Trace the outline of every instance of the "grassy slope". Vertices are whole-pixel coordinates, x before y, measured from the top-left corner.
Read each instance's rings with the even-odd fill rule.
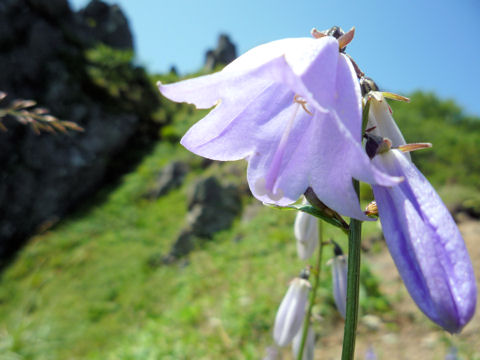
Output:
[[[189,181],[200,173],[199,159],[171,143],[160,143],[133,173],[126,175],[117,187],[105,190],[91,205],[44,234],[34,237],[0,278],[0,359],[178,359],[257,358],[271,342],[270,330],[276,310],[289,281],[304,266],[296,257],[292,233],[293,213],[264,208],[245,198],[245,208],[256,215],[249,220],[238,220],[230,230],[220,233],[210,242],[183,261],[171,266],[154,266],[155,260],[167,252],[171,243],[182,227],[186,210],[186,195]],[[184,186],[155,201],[141,197],[153,182],[159,169],[173,158],[188,161],[194,169]],[[328,322],[339,320],[332,308],[329,277],[325,275],[316,312],[326,319],[317,329],[320,334],[328,329]],[[170,137],[175,138],[192,120],[188,109],[176,116],[180,129],[170,127]],[[385,303],[375,303],[364,296],[364,309],[385,308]],[[326,236],[343,241],[343,236],[330,228]],[[417,126],[411,122],[402,124],[409,131]],[[368,224],[367,232],[375,232],[375,224]],[[435,120],[425,120],[429,125]]]
[[[221,233],[205,247],[193,253],[187,261],[171,266],[154,266],[150,265],[160,254],[165,253],[182,226],[186,210],[186,186],[153,202],[141,197],[161,166],[174,157],[189,160],[191,155],[168,144],[160,144],[135,172],[126,176],[119,187],[102,196],[105,201],[77,214],[51,231],[35,237],[2,276],[0,292],[1,350],[5,356],[15,354],[27,359],[123,358],[128,359],[167,359],[233,357],[255,358],[270,341],[269,333],[276,309],[290,278],[299,272],[303,264],[295,259],[295,247],[291,232],[294,214],[255,205],[245,205],[258,214],[250,221],[238,221],[231,230]],[[329,232],[337,238],[341,235]]]

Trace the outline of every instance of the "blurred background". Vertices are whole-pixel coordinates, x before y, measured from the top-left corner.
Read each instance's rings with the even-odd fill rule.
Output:
[[[272,344],[271,331],[275,314],[289,281],[308,264],[297,259],[293,229],[294,213],[265,207],[251,197],[246,183],[244,162],[221,163],[205,160],[187,152],[177,143],[187,129],[207,113],[160,97],[154,84],[216,71],[252,47],[280,38],[308,36],[311,28],[326,29],[334,25],[356,28],[356,35],[348,51],[365,73],[375,79],[382,89],[411,97],[411,103],[391,103],[394,115],[408,142],[430,141],[434,148],[412,154],[415,162],[434,185],[457,220],[470,252],[476,273],[480,275],[480,159],[480,106],[478,95],[480,44],[475,37],[480,31],[480,5],[476,0],[427,2],[302,2],[272,1],[231,3],[214,0],[199,2],[185,0],[171,1],[0,0],[0,91],[8,94],[0,103],[0,359],[259,359]],[[406,293],[375,222],[364,226],[360,321],[357,354],[360,360],[371,347],[380,359],[442,359],[455,347],[459,359],[480,359],[479,343],[480,317],[476,316],[460,335],[450,336],[426,319]],[[334,307],[329,266],[324,265],[319,298],[315,307],[316,359],[340,359],[344,321]],[[325,234],[345,247],[345,235],[330,228]],[[366,186],[361,192],[365,204],[372,196]],[[331,248],[325,249],[325,263],[333,256]],[[290,349],[281,350],[284,359],[291,358]],[[28,104],[17,99],[34,99],[38,105]]]

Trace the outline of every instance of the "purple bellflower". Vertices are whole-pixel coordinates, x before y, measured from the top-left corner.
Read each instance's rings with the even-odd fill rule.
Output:
[[[247,178],[251,192],[258,200],[283,206],[293,203],[310,187],[324,204],[341,214],[363,220],[368,219],[360,209],[357,196],[352,184],[352,178],[372,184],[391,186],[399,181],[380,172],[368,159],[361,146],[361,123],[362,101],[359,83],[351,61],[339,51],[339,42],[334,37],[326,36],[321,38],[289,38],[268,43],[250,50],[217,73],[166,85],[158,83],[161,94],[174,101],[193,103],[198,108],[214,108],[207,116],[190,128],[181,141],[187,149],[203,157],[221,161],[247,159],[248,163]]]
[[[403,177],[404,181],[396,186],[388,187],[374,185],[373,190],[383,230],[389,250],[408,291],[421,310],[433,321],[451,333],[458,333],[472,317],[475,311],[477,292],[472,265],[462,237],[452,217],[438,195],[428,181],[402,152],[396,149],[392,149],[374,156],[373,162],[384,171],[393,176]]]

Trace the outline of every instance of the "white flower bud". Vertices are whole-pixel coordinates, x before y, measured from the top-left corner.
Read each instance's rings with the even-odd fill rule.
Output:
[[[317,218],[307,213],[299,211],[297,214],[294,225],[294,232],[297,242],[297,252],[300,259],[305,260],[309,259],[312,255],[318,243],[319,232],[318,227],[318,222]]]
[[[333,292],[334,300],[338,310],[343,318],[345,318],[346,314],[347,281],[348,267],[347,258],[342,253],[340,248],[335,244],[335,250],[336,256],[328,262],[332,266],[332,274]]]
[[[372,96],[370,100],[370,108],[367,126],[367,128],[375,128],[369,132],[371,134],[390,139],[394,148],[406,144],[405,140],[395,121],[392,116],[391,110],[382,92],[374,91],[370,93]],[[411,159],[409,153],[404,153],[409,160]]]
[[[273,337],[278,346],[285,346],[289,344],[300,329],[305,315],[305,310],[311,285],[307,280],[300,278],[294,278],[291,282],[288,290],[281,303],[276,315],[274,327]]]
[[[315,335],[311,325],[309,325],[306,341],[305,342],[302,360],[314,360],[315,339]],[[295,359],[297,360],[301,344],[303,333],[303,323],[299,331],[295,336],[292,343],[292,351]]]

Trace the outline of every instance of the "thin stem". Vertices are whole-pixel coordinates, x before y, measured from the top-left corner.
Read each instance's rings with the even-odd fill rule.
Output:
[[[342,355],[342,360],[354,360],[356,333],[358,318],[360,270],[361,230],[362,222],[352,218],[350,224],[350,228],[348,250],[348,265],[347,288],[347,294],[346,317],[344,332]],[[359,194],[359,182],[354,179],[354,185],[355,189]]]
[[[317,261],[316,266],[314,272],[314,277],[313,286],[311,294],[307,311],[305,317],[303,326],[301,343],[297,359],[302,360],[306,341],[308,333],[312,311],[315,301],[317,289],[318,288],[321,270],[321,264],[323,245],[323,224],[321,219],[318,219],[318,228],[319,239],[318,246]]]

